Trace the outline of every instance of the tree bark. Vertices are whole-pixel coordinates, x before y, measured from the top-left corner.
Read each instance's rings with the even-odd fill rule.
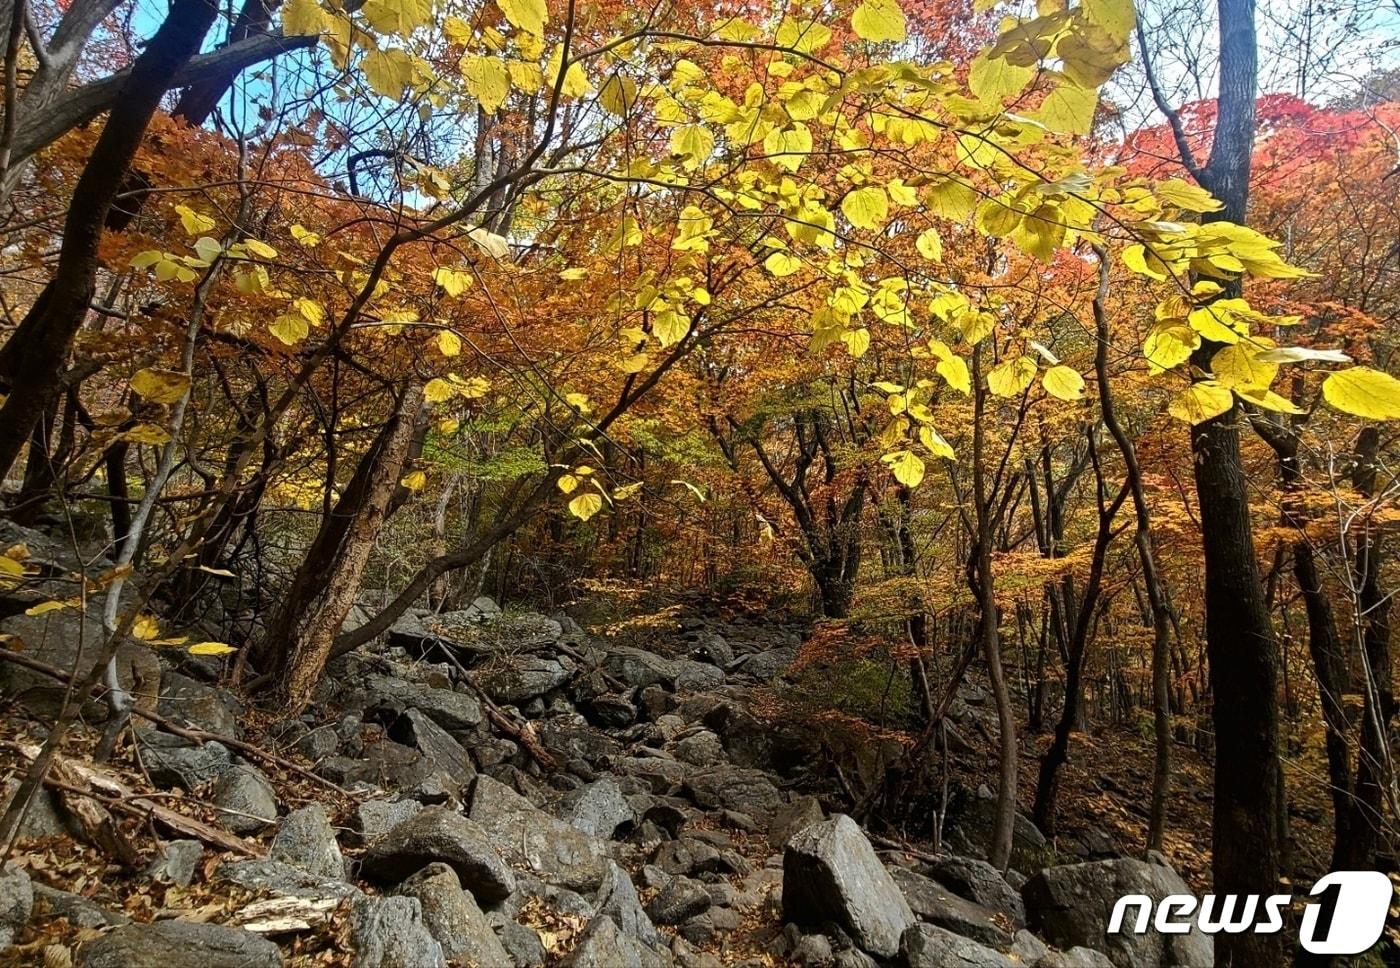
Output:
[[[68,210],[51,294],[35,324],[36,337],[20,349],[11,368],[9,393],[0,411],[0,479],[7,475],[60,382],[63,364],[92,299],[99,262],[97,253],[104,223],[149,124],[173,78],[199,48],[218,11],[214,0],[176,0],[164,22],[133,66],[75,188]]]
[[[403,392],[395,412],[359,466],[356,475],[299,570],[288,597],[269,633],[279,657],[279,693],[292,711],[300,711],[308,703],[323,672],[337,635],[358,594],[365,568],[400,479],[422,401],[421,387]]]

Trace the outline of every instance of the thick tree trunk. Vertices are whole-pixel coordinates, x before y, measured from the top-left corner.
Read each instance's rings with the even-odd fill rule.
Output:
[[[1217,894],[1271,894],[1277,892],[1281,871],[1282,836],[1278,821],[1283,793],[1279,771],[1277,646],[1257,566],[1239,436],[1242,411],[1236,407],[1193,428],[1191,437],[1205,561],[1206,628],[1216,752],[1212,834],[1214,890]],[[1198,179],[1224,206],[1219,212],[1205,216],[1245,224],[1254,141],[1257,56],[1253,0],[1218,0],[1220,51],[1218,112],[1210,157]],[[1281,935],[1245,932],[1216,935],[1217,963],[1222,966],[1266,966],[1283,962]],[[1206,370],[1217,345],[1206,342],[1192,360]],[[1227,287],[1228,295],[1239,295],[1237,284]]]
[[[403,392],[395,413],[359,465],[354,479],[312,546],[269,633],[270,644],[277,649],[279,692],[291,710],[300,711],[310,700],[343,623],[359,591],[365,567],[387,513],[403,469],[422,400],[421,388]]]
[[[144,52],[138,57],[77,184],[69,204],[57,266],[48,298],[34,326],[35,334],[12,358],[9,393],[0,409],[0,479],[7,475],[60,383],[62,370],[74,336],[85,318],[92,299],[99,262],[97,254],[104,222],[160,101],[178,71],[197,52],[218,10],[214,0],[177,0]]]

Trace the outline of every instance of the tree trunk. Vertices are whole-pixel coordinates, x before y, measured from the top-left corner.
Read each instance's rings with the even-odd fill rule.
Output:
[[[968,566],[969,583],[979,605],[978,641],[985,662],[998,716],[999,734],[998,793],[994,825],[988,848],[988,861],[1003,873],[1009,868],[1016,807],[1017,765],[1017,741],[1015,717],[1004,675],[999,634],[999,619],[991,557],[994,527],[983,465],[985,454],[985,411],[986,391],[981,378],[981,343],[972,353],[972,381],[975,403],[973,434],[973,472],[976,533]]]
[[[291,711],[299,711],[309,702],[338,635],[359,591],[364,570],[397,488],[422,401],[421,387],[403,392],[395,412],[357,468],[355,477],[316,539],[294,581],[290,593],[269,631],[270,644],[278,649],[279,692]]]
[[[8,396],[0,410],[0,479],[7,475],[60,383],[62,370],[73,339],[88,312],[100,263],[97,254],[105,221],[151,119],[176,73],[198,50],[218,11],[214,0],[175,0],[167,17],[143,53],[137,59],[75,187],[64,224],[63,240],[49,296],[35,324],[35,336],[14,355]]]
[[[1247,489],[1240,454],[1239,427],[1243,414],[1238,404],[1225,413],[1192,428],[1191,437],[1205,561],[1206,628],[1216,753],[1212,835],[1214,890],[1217,894],[1271,894],[1277,892],[1281,870],[1281,853],[1278,718],[1278,666],[1277,647],[1255,557]],[[1203,217],[1245,224],[1256,119],[1257,54],[1253,0],[1218,0],[1220,51],[1218,111],[1211,154],[1198,179],[1224,206]],[[1245,933],[1216,935],[1216,957],[1221,967],[1281,964],[1284,955],[1280,934]],[[1206,371],[1217,345],[1205,341],[1192,361]],[[1226,295],[1239,296],[1240,285],[1226,286]]]

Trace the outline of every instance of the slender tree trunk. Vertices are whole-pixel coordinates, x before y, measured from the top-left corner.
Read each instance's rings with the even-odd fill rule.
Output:
[[[15,354],[8,395],[0,411],[0,479],[7,475],[60,383],[62,370],[74,336],[87,315],[99,267],[98,250],[104,223],[148,126],[175,74],[198,50],[218,11],[214,0],[175,0],[167,17],[143,53],[136,60],[121,96],[113,107],[70,199],[51,295],[35,325],[36,336]]]
[[[1170,664],[1172,621],[1165,586],[1158,572],[1151,533],[1150,512],[1134,444],[1119,421],[1114,401],[1107,357],[1110,335],[1106,303],[1110,278],[1110,265],[1107,250],[1098,249],[1099,281],[1093,305],[1097,339],[1095,365],[1102,417],[1124,460],[1128,483],[1133,497],[1136,527],[1134,541],[1141,567],[1154,634],[1151,664],[1154,732],[1154,767],[1146,845],[1148,850],[1161,850],[1166,818],[1166,805],[1170,785],[1171,753]]]
[[[988,862],[1003,872],[1009,868],[1015,817],[1017,776],[1017,738],[1015,717],[1004,675],[999,634],[999,621],[991,556],[994,526],[983,465],[985,457],[985,412],[986,391],[981,378],[981,343],[972,353],[972,381],[975,403],[973,434],[973,489],[976,531],[968,569],[971,588],[979,604],[978,638],[997,712],[999,729],[998,792],[994,825],[988,849]]]
[[[335,542],[335,552],[327,570],[312,565],[309,556],[292,587],[304,589],[311,583],[313,591],[296,605],[284,606],[277,630],[284,659],[280,672],[279,692],[291,710],[299,711],[308,703],[323,672],[337,635],[358,594],[365,568],[395,492],[414,431],[416,416],[422,404],[422,388],[415,388],[402,393],[395,413],[360,466],[370,465],[363,475],[362,493]],[[307,570],[308,566],[317,568],[314,576]]]

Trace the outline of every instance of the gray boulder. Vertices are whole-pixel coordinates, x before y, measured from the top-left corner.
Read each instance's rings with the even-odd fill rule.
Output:
[[[565,968],[666,968],[669,964],[669,959],[638,941],[625,935],[609,917],[596,917],[588,924],[575,947],[560,964]]]
[[[932,924],[919,924],[906,930],[901,943],[900,958],[905,968],[1020,968],[1021,963],[1002,953]]]
[[[586,893],[595,890],[601,883],[608,854],[603,843],[574,826],[549,816],[523,797],[494,779],[483,775],[478,777],[472,790],[470,816],[485,832],[490,842],[499,845],[503,855],[511,864],[526,868],[546,883]]]
[[[690,773],[685,782],[685,788],[697,805],[708,810],[726,809],[738,811],[766,823],[782,804],[782,796],[767,774],[755,769],[722,766]]]
[[[271,859],[292,865],[318,877],[333,879],[344,878],[344,860],[324,807],[317,802],[287,814],[270,847]]]
[[[233,767],[232,757],[228,748],[216,741],[197,746],[178,736],[146,730],[136,732],[142,760],[154,784],[162,788],[180,787],[192,793]]]
[[[442,947],[425,926],[419,901],[411,897],[372,897],[361,895],[352,899],[350,907],[350,946],[353,952],[352,964],[357,968],[445,968],[446,962]]]
[[[396,893],[416,898],[421,906],[423,922],[432,936],[442,947],[443,956],[449,961],[481,966],[508,965],[511,959],[494,932],[486,916],[480,909],[470,893],[463,889],[456,873],[445,864],[433,863],[415,873],[396,888]]]
[[[258,833],[277,819],[277,801],[272,785],[262,773],[252,766],[239,764],[222,773],[216,780],[210,794],[210,802],[219,810],[218,819],[220,824],[234,833],[244,835]]]
[[[28,874],[22,868],[10,867],[0,872],[0,948],[10,945],[29,919],[34,906],[34,891]]]
[[[76,961],[77,968],[174,968],[178,966],[197,966],[201,968],[281,968],[283,959],[277,944],[249,931],[214,924],[168,920],[149,923],[132,923],[117,928],[85,944],[79,949]]]
[[[615,780],[610,777],[604,777],[587,785],[571,798],[566,818],[570,824],[590,835],[602,839],[610,839],[621,825],[632,823],[635,819],[633,811]]]
[[[414,816],[424,808],[417,800],[405,799],[396,801],[380,800],[371,800],[360,803],[356,808],[353,823],[357,833],[363,842],[372,842],[402,822]]]
[[[167,672],[162,679],[157,712],[179,723],[187,723],[206,731],[241,739],[242,732],[239,722],[240,704],[235,696],[226,690],[211,686],[177,673]]]
[[[491,699],[501,704],[520,705],[563,685],[571,678],[573,668],[559,660],[530,655],[507,655],[495,658],[475,672],[476,681]]]
[[[953,855],[949,855],[930,863],[927,869],[929,876],[964,898],[1003,914],[1016,926],[1023,926],[1026,922],[1025,908],[1020,893],[1010,885],[995,867],[983,860]]]
[[[130,923],[130,919],[121,913],[110,911],[80,895],[53,888],[36,881],[31,884],[35,901],[33,916],[35,920],[65,918],[73,928],[97,929]]]
[[[339,877],[333,878],[321,877],[295,866],[271,859],[252,859],[239,861],[226,861],[220,864],[214,875],[217,880],[230,882],[250,891],[311,900],[342,899],[361,894],[359,890]]]
[[[1003,950],[1009,949],[1013,943],[1012,926],[1005,916],[954,894],[942,885],[917,873],[900,868],[894,868],[890,872],[918,919],[944,928],[988,946]]]
[[[712,904],[710,894],[702,884],[688,877],[678,875],[673,877],[647,905],[646,912],[654,922],[667,925],[678,925],[708,911]]]
[[[825,814],[818,800],[814,797],[804,795],[780,806],[775,810],[768,828],[769,843],[776,849],[783,849],[793,836],[807,827],[825,820]]]
[[[901,936],[916,920],[900,889],[883,865],[857,824],[847,816],[837,815],[833,819],[807,827],[790,840],[784,854],[782,902],[785,919],[800,925],[820,926],[828,921],[840,924],[863,949],[883,957],[893,957],[899,950]]]
[[[636,939],[653,948],[661,945],[661,936],[643,908],[632,881],[624,870],[613,861],[608,861],[603,880],[594,902],[596,913],[611,918],[625,935]]]
[[[1115,902],[1126,894],[1148,895],[1154,903],[1171,894],[1191,894],[1189,887],[1172,868],[1127,857],[1046,868],[1031,878],[1022,891],[1031,927],[1056,947],[1068,949],[1079,945],[1105,953],[1118,968],[1148,968],[1152,966],[1196,966],[1214,963],[1213,939],[1194,926],[1185,934],[1166,934],[1152,930],[1139,935],[1126,931],[1109,936],[1107,929]]]
[[[396,884],[434,861],[445,863],[457,873],[461,883],[481,904],[493,904],[509,896],[516,886],[515,877],[494,845],[507,846],[502,837],[474,821],[443,807],[430,807],[398,825],[371,846],[362,860],[361,874],[368,879],[381,883]]]
[[[416,683],[390,676],[372,676],[366,681],[365,690],[370,696],[390,700],[405,708],[415,708],[420,710],[436,723],[449,731],[469,731],[483,720],[480,702],[473,695]]]
[[[1052,951],[1047,953],[1034,963],[1035,968],[1114,968],[1114,962],[1105,954],[1090,948],[1077,946],[1064,951]]]
[[[192,881],[199,863],[203,856],[204,848],[202,842],[191,839],[180,839],[163,843],[159,854],[146,869],[145,875],[153,879],[186,888]]]

